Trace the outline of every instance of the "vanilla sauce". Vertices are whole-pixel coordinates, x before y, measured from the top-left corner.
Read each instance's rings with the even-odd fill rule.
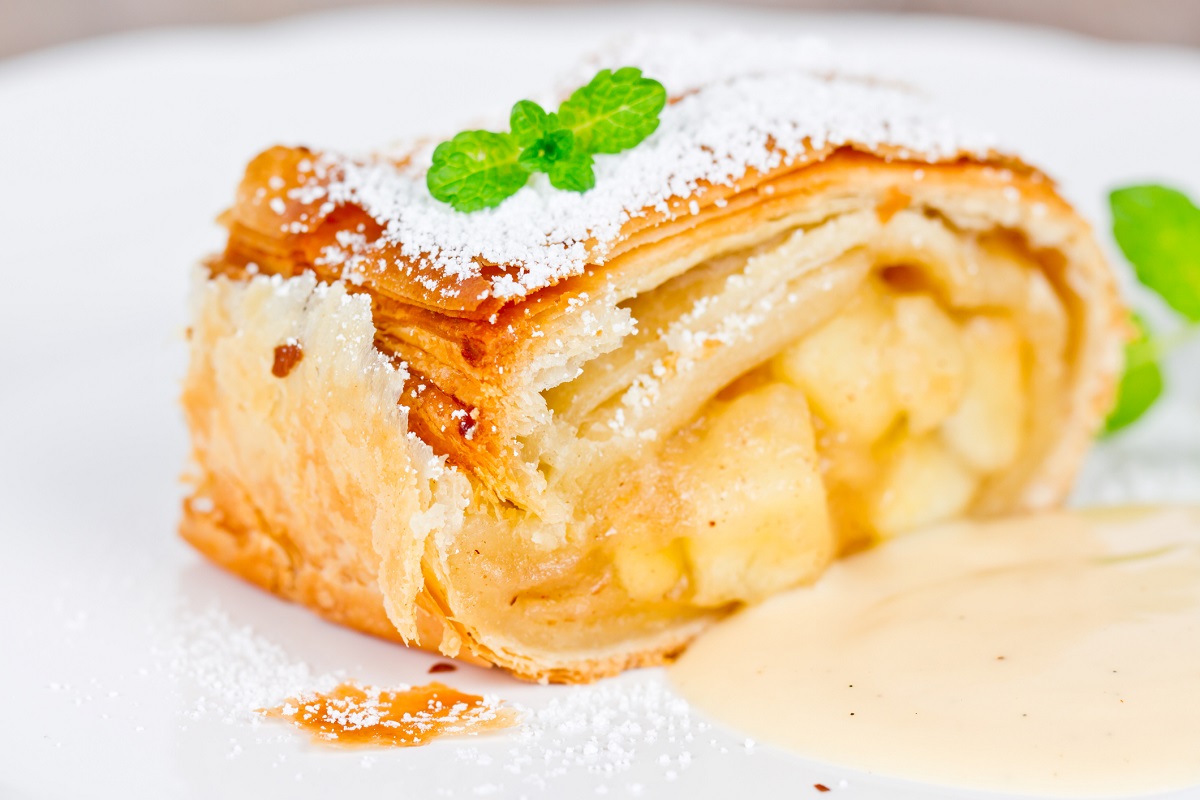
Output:
[[[1087,796],[1145,793],[1200,784],[1200,508],[1059,513],[983,523],[959,523],[917,533],[838,562],[817,582],[741,612],[701,637],[669,671],[675,686],[698,708],[746,733],[816,760],[925,782],[998,791]]]

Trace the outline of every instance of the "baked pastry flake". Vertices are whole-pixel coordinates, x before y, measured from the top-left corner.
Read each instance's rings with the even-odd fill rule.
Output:
[[[194,493],[185,505],[182,535],[211,559],[342,624],[543,680],[582,681],[670,658],[698,631],[738,606],[815,579],[835,556],[943,519],[1041,509],[1059,503],[1112,396],[1127,324],[1110,272],[1089,229],[1042,173],[949,122],[910,90],[847,72],[812,43],[681,38],[638,41],[585,67],[637,64],[672,94],[657,131],[633,151],[596,158],[596,187],[584,194],[555,191],[539,177],[497,208],[463,215],[430,198],[422,180],[433,144],[361,158],[275,146],[252,161],[227,215],[228,246],[197,272],[184,406],[193,439]]]

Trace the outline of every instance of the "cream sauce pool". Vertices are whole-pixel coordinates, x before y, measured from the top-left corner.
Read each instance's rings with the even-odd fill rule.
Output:
[[[1200,784],[1200,509],[1131,510],[1051,514],[1014,520],[958,524],[914,534],[835,564],[817,585],[787,593],[737,615],[700,638],[669,671],[673,682],[701,710],[758,738],[821,761],[914,780],[997,791],[1085,796],[1138,794]]]

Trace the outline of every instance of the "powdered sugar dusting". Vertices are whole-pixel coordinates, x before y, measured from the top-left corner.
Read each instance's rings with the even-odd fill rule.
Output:
[[[497,793],[507,796],[559,796],[563,782],[584,772],[595,779],[594,793],[633,796],[664,791],[694,764],[716,758],[743,758],[755,751],[752,743],[696,717],[688,703],[672,692],[660,676],[644,675],[634,680],[618,679],[587,687],[574,687],[525,715],[522,725],[502,755],[476,747],[459,748],[458,757],[478,769],[476,793]]]
[[[497,207],[464,215],[431,198],[424,183],[435,141],[421,147],[401,166],[382,160],[357,161],[326,155],[314,168],[336,176],[321,195],[327,204],[357,203],[384,227],[384,235],[370,247],[395,246],[406,259],[454,281],[480,276],[482,263],[501,266],[502,272],[491,279],[490,292],[495,297],[521,296],[583,271],[589,263],[602,263],[627,222],[652,210],[678,217],[699,211],[689,198],[703,197],[708,186],[731,186],[751,170],[766,171],[829,146],[854,145],[868,150],[888,146],[910,159],[934,162],[967,153],[986,154],[992,139],[962,129],[913,91],[860,77],[857,65],[835,58],[826,46],[811,40],[773,39],[733,35],[715,38],[677,37],[635,40],[585,64],[583,71],[633,64],[664,83],[675,101],[663,110],[658,130],[633,150],[596,157],[596,187],[584,194],[554,190],[543,175],[534,175],[527,186]]]
[[[223,611],[211,609],[180,619],[177,636],[163,656],[172,674],[193,684],[196,690],[194,702],[186,714],[194,719],[213,714],[227,722],[254,722],[258,720],[257,710],[275,704],[286,698],[331,690],[344,680],[344,674],[316,674],[307,664],[292,659],[281,647],[257,633],[250,626],[236,625]]]
[[[535,784],[573,769],[582,769],[595,774],[616,775],[629,769],[639,751],[648,746],[668,745],[675,755],[662,754],[658,760],[660,764],[678,763],[690,744],[697,743],[697,736],[707,731],[710,725],[693,718],[690,706],[659,683],[644,682],[627,686],[604,685],[576,689],[556,699],[532,715],[522,730],[518,746],[510,750],[509,773],[522,774],[524,765],[540,761],[543,766],[531,780]],[[690,754],[681,760],[690,762]]]

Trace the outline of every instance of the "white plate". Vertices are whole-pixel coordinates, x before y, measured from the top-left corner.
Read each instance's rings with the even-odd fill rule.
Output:
[[[176,405],[188,267],[222,242],[212,218],[229,201],[246,159],[272,141],[365,148],[397,136],[456,129],[473,114],[496,113],[548,80],[581,50],[632,29],[729,26],[815,32],[860,49],[992,129],[1061,180],[1065,193],[1105,229],[1104,191],[1113,184],[1156,177],[1200,192],[1200,57],[1189,51],[1111,45],[1040,31],[929,19],[650,9],[381,11],[312,18],[267,27],[155,32],[78,45],[0,64],[0,212],[3,289],[0,293],[0,596],[2,724],[0,728],[0,795],[21,797],[316,796],[372,791],[397,796],[813,796],[818,781],[851,798],[960,797],[964,792],[924,787],[798,759],[701,720],[669,692],[660,671],[640,671],[589,689],[522,686],[498,674],[465,668],[449,677],[462,688],[482,688],[541,711],[526,732],[407,750],[347,754],[316,749],[285,728],[246,722],[248,708],[274,683],[304,686],[331,669],[380,685],[424,681],[433,658],[339,629],[238,582],[204,562],[174,537],[186,440]],[[1174,357],[1172,399],[1138,431],[1107,446],[1090,465],[1084,495],[1197,498],[1200,437],[1196,346]]]

